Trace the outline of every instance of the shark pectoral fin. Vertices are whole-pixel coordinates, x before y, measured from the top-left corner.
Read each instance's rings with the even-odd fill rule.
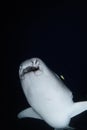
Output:
[[[53,130],[75,130],[75,128],[69,127],[65,128],[62,128],[58,129],[60,128],[56,129],[56,128]]]
[[[65,129],[68,130],[75,130],[75,128],[69,126]]]
[[[59,128],[61,129],[57,128],[59,129],[53,129],[56,130],[65,130],[61,128]]]
[[[31,107],[29,108],[28,108],[22,111],[18,114],[18,117],[19,119],[24,118],[28,118],[26,117],[30,118],[41,119],[42,121],[42,119],[38,113],[36,113]]]
[[[71,109],[71,113],[70,114],[71,118],[87,110],[87,101],[82,101],[84,102],[80,102],[74,103]]]

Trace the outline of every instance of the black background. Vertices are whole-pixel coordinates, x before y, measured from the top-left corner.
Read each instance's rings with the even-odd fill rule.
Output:
[[[87,11],[85,3],[68,2],[64,1],[56,3],[56,2],[43,3],[39,2],[32,1],[31,3],[21,2],[6,2],[3,10],[5,10],[4,21],[4,37],[5,41],[4,52],[5,59],[4,66],[5,64],[4,71],[4,85],[2,90],[2,94],[3,98],[2,104],[4,112],[3,120],[4,124],[3,127],[14,129],[26,129],[30,130],[34,129],[43,130],[53,129],[42,121],[31,119],[26,119],[18,120],[16,116],[18,112],[25,108],[29,106],[26,100],[22,91],[18,75],[18,71],[20,63],[28,58],[37,57],[41,58],[49,67],[59,75],[63,74],[65,78],[65,82],[70,89],[73,93],[75,101],[87,100],[87,58],[86,53],[87,55],[87,49],[86,45],[87,41]],[[87,130],[87,112],[85,112],[77,116],[71,120],[70,124],[78,130]]]

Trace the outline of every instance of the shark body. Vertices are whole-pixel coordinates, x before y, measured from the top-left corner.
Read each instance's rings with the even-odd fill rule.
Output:
[[[26,109],[22,111],[18,114],[18,118],[22,118],[26,117],[40,119],[45,121],[45,122],[56,130],[59,129],[69,128],[69,125],[71,118],[87,110],[87,101],[79,102],[74,102],[72,93],[62,81],[59,76],[49,69],[41,59],[37,58],[32,58],[30,59],[25,61],[20,65],[19,70],[19,75],[23,91],[27,100],[31,107]]]

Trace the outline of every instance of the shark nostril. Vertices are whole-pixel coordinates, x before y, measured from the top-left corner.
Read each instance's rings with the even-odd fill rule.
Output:
[[[38,59],[33,59],[31,60],[32,66],[33,67],[38,68],[39,64],[39,63]]]
[[[21,70],[22,69],[22,65],[20,65],[19,69]]]
[[[38,62],[37,58],[35,61],[35,64],[39,63]]]
[[[22,73],[23,67],[21,64],[19,67],[19,75],[23,74]]]
[[[33,66],[35,66],[37,63],[37,61],[38,60],[34,59],[31,61]]]

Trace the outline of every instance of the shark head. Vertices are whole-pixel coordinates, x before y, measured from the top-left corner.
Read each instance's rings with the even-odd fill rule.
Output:
[[[20,79],[25,79],[27,75],[28,77],[31,73],[32,74],[35,76],[39,76],[47,71],[44,71],[48,69],[47,68],[45,64],[44,65],[43,61],[38,58],[32,58],[28,60],[27,60],[22,63],[21,64],[19,67],[19,75]]]

